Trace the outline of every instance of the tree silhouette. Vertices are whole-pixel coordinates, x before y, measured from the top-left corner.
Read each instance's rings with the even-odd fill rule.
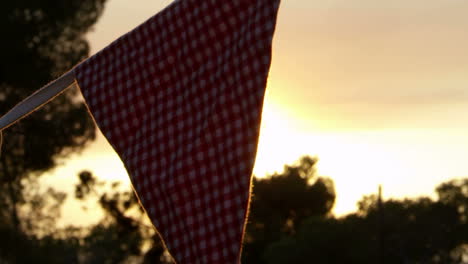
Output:
[[[466,179],[461,179],[453,180],[443,183],[436,188],[436,191],[438,195],[440,202],[446,205],[450,205],[455,207],[462,216],[462,219],[466,224],[468,220],[468,178],[464,178]]]
[[[263,258],[263,253],[269,245],[283,238],[293,236],[297,231],[302,222],[309,217],[314,216],[324,216],[329,215],[334,203],[335,197],[333,182],[329,179],[317,176],[315,167],[318,160],[310,157],[304,157],[295,165],[286,165],[282,174],[275,174],[265,179],[260,179],[254,178],[250,213],[244,241],[243,255],[243,263],[266,263]]]
[[[4,37],[0,43],[1,56],[0,65],[0,114],[4,114],[15,104],[49,81],[63,73],[88,55],[89,47],[84,35],[97,20],[103,9],[105,0],[80,0],[62,1],[58,0],[44,1],[26,0],[22,1],[8,1],[1,4],[0,13],[0,31]],[[38,231],[27,226],[40,219],[39,208],[44,209],[45,197],[37,193],[36,178],[41,173],[54,167],[58,161],[75,151],[82,149],[88,141],[94,138],[95,128],[84,104],[77,99],[76,90],[70,90],[17,124],[4,132],[2,153],[0,160],[0,229],[13,234],[8,236],[11,240],[2,239],[0,249],[16,243],[16,238],[20,239],[22,232],[29,239],[33,239],[30,231]],[[36,214],[27,213],[28,208],[36,208]],[[60,203],[64,197],[56,197]],[[7,254],[5,250],[0,250],[0,254]],[[29,249],[23,247],[22,252]]]
[[[366,196],[359,202],[359,212],[338,219],[330,216],[313,216],[304,221],[294,236],[285,237],[269,246],[264,252],[264,258],[267,263],[277,264],[284,263],[300,264],[305,263],[432,263],[456,264],[463,263],[463,258],[468,252],[467,246],[468,242],[467,224],[461,209],[467,203],[460,203],[466,200],[467,196],[465,190],[467,180],[458,180],[444,183],[437,187],[439,199],[435,201],[429,198],[423,197],[416,199],[390,200],[383,202],[383,213],[379,207],[376,195]],[[378,240],[383,239],[385,247],[380,251]],[[384,215],[383,223],[379,223],[382,214]],[[379,233],[384,236],[379,239]],[[379,251],[384,253],[381,257]]]
[[[84,236],[82,244],[77,250],[83,257],[85,263],[120,263],[124,262],[141,263],[172,263],[170,260],[164,261],[165,248],[161,239],[152,226],[150,221],[140,204],[133,190],[123,189],[119,189],[119,182],[112,183],[110,189],[105,186],[104,182],[98,182],[96,178],[90,172],[84,171],[79,174],[80,182],[76,185],[75,192],[75,198],[90,203],[89,197],[94,197],[104,212],[104,218],[97,224],[89,228],[89,233]],[[149,250],[143,250],[143,246],[149,247]]]

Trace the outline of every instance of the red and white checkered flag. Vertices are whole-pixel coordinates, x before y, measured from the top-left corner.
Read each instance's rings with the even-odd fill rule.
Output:
[[[249,198],[249,191],[259,132],[262,105],[271,58],[271,43],[275,25],[279,0],[181,0],[174,3],[97,54],[75,68],[76,78],[95,120],[126,166],[136,190],[143,205],[176,261],[183,263],[238,263]]]
[[[182,263],[239,263],[241,245],[249,200],[251,177],[258,140],[263,99],[271,60],[271,46],[280,0],[179,0],[76,67],[70,74],[74,74],[96,123],[124,162],[140,200],[176,261]]]

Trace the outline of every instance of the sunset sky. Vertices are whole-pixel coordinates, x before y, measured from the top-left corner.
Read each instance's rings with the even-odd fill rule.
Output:
[[[433,195],[433,188],[441,182],[456,177],[468,176],[468,41],[466,12],[468,5],[466,0],[404,0],[383,1],[361,0],[282,0],[274,43],[273,61],[269,79],[258,155],[254,172],[259,176],[281,170],[284,164],[293,162],[304,154],[318,156],[318,174],[333,178],[338,196],[334,211],[338,215],[354,211],[356,203],[363,195],[376,192],[378,184],[382,184],[385,197],[414,197],[420,195]],[[89,36],[93,54],[167,5],[171,1],[143,0],[132,2],[125,0],[109,0],[103,16]],[[87,168],[103,179],[128,179],[118,158],[101,135],[98,140],[80,156],[76,156],[54,171],[54,181],[70,185],[70,175]]]

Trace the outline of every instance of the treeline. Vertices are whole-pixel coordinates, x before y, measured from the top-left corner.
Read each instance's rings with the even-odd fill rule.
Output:
[[[468,179],[452,180],[439,185],[436,189],[438,196],[436,200],[425,197],[413,199],[379,201],[376,195],[364,196],[358,204],[359,211],[340,218],[334,217],[331,213],[336,196],[332,179],[316,176],[316,159],[304,156],[296,165],[286,165],[283,172],[262,179],[254,178],[251,209],[244,241],[242,263],[407,263],[464,263],[468,249],[468,210]],[[79,174],[80,183],[76,185],[74,199],[81,201],[83,207],[92,207],[97,202],[105,216],[95,225],[81,228],[75,227],[57,228],[58,211],[65,199],[62,194],[49,190],[38,199],[40,206],[21,207],[25,214],[20,214],[20,228],[16,228],[5,218],[1,219],[0,262],[5,263],[91,263],[172,263],[171,259],[132,191],[121,187],[118,183],[99,182],[91,173],[86,171]]]
[[[379,201],[376,195],[364,196],[358,203],[358,211],[338,219],[329,213],[335,197],[331,180],[315,176],[314,166],[317,160],[305,157],[296,166],[286,166],[284,172],[266,179],[254,180],[253,202],[243,256],[244,263],[267,263],[271,264],[290,263],[428,263],[468,263],[468,178],[448,181],[436,187],[437,200],[426,197],[410,199]]]

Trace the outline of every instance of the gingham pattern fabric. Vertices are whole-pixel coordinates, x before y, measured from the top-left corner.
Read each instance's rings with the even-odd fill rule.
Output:
[[[168,7],[75,68],[75,75],[91,112],[100,128],[124,162],[140,200],[164,240],[169,251],[178,263],[238,263],[248,205],[252,170],[256,152],[264,93],[271,60],[271,45],[280,0],[180,0],[174,2]]]

